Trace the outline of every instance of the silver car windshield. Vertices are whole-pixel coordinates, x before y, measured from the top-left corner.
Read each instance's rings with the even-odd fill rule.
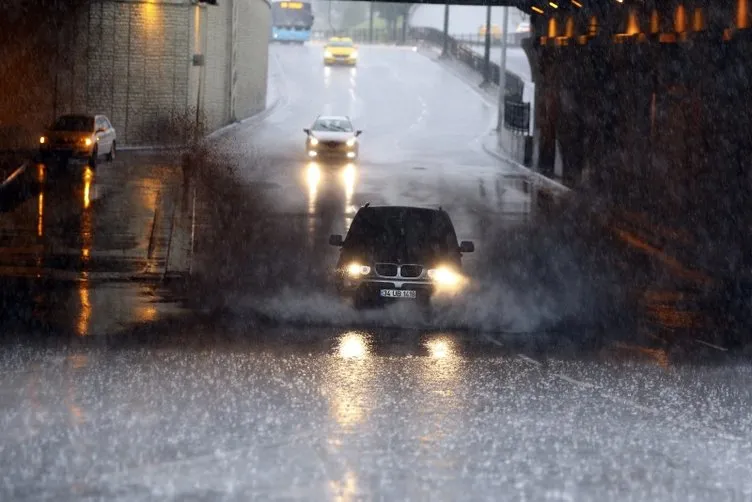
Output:
[[[353,130],[351,123],[347,120],[343,119],[319,119],[313,124],[312,130],[317,131],[344,132],[352,132]]]
[[[51,130],[58,131],[85,132],[89,132],[94,130],[94,117],[86,116],[66,115],[57,119],[51,127]]]

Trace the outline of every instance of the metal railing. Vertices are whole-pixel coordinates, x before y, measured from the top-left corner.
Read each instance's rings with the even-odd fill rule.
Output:
[[[485,66],[485,56],[474,49],[474,42],[478,40],[469,36],[465,38],[449,36],[446,42],[449,55],[479,73],[483,73]],[[518,75],[506,70],[506,97],[513,102],[522,103],[524,88],[524,81]],[[414,38],[439,47],[444,47],[445,37],[443,31],[433,28],[412,28],[411,33]],[[495,84],[499,84],[500,69],[499,64],[489,61],[489,80]],[[518,37],[519,42],[523,39]]]
[[[504,115],[504,124],[505,128],[516,134],[523,135],[527,135],[529,132],[530,116],[530,103],[519,101],[508,98],[505,100]]]

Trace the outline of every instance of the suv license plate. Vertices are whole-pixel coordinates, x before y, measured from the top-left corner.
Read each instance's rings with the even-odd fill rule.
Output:
[[[401,290],[383,289],[379,292],[381,297],[390,298],[406,298],[413,299],[417,298],[417,292],[414,290]]]

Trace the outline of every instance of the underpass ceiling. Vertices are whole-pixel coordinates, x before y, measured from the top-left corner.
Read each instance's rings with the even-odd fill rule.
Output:
[[[450,0],[448,5],[475,6],[485,6],[489,5],[494,6],[506,6],[515,7],[528,12],[533,2],[529,0],[494,0],[490,1],[484,0]],[[422,4],[434,4],[445,5],[447,2],[436,0],[390,0],[389,3]],[[366,2],[370,2],[373,0],[349,0],[347,1]]]

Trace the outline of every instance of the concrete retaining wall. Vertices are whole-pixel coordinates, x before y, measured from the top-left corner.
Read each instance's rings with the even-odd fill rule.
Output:
[[[265,0],[222,0],[217,6],[195,5],[185,0],[100,0],[84,6],[76,13],[75,20],[62,36],[65,41],[57,70],[54,114],[69,112],[105,113],[117,129],[121,144],[146,145],[182,142],[193,134],[198,106],[203,132],[214,130],[232,121],[245,118],[265,108],[270,8]],[[193,54],[203,54],[204,66],[193,66]]]

